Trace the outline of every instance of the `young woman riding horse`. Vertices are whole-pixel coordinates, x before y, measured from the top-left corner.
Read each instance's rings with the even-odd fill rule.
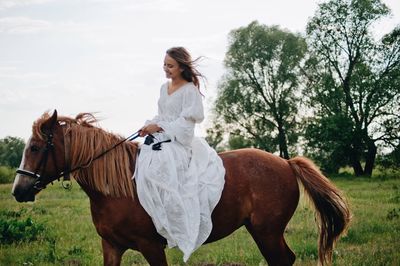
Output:
[[[57,178],[75,169],[73,176],[89,197],[92,216],[95,227],[102,240],[104,265],[120,265],[122,254],[128,249],[138,250],[151,265],[167,265],[164,248],[168,246],[178,246],[184,253],[185,261],[200,244],[216,241],[225,237],[244,225],[252,236],[269,265],[292,265],[296,257],[284,241],[284,231],[298,204],[299,198],[298,180],[302,183],[316,210],[320,232],[319,247],[319,260],[321,264],[330,262],[335,241],[347,228],[350,218],[350,213],[346,202],[340,192],[308,159],[299,157],[287,160],[257,149],[242,149],[216,154],[205,142],[193,137],[195,123],[203,119],[201,99],[195,79],[187,80],[184,75],[185,61],[175,53],[178,49],[178,55],[186,54],[179,47],[168,51],[164,63],[167,76],[173,81],[162,86],[160,93],[159,114],[141,129],[141,136],[149,134],[153,136],[147,140],[137,158],[138,145],[94,126],[95,118],[90,114],[79,114],[76,118],[58,117],[56,110],[52,116],[46,113],[34,123],[31,137],[26,146],[20,168],[15,180],[12,193],[19,202],[33,201],[36,194]],[[131,179],[136,169],[136,185]]]
[[[51,118],[47,113],[34,123],[32,135],[26,146],[20,168],[30,172],[37,172],[36,175],[17,174],[12,193],[18,202],[34,201],[35,195],[48,184],[62,175],[61,171],[83,165],[85,167],[72,174],[90,199],[90,206],[94,224],[103,244],[104,265],[120,265],[122,254],[128,249],[134,249],[142,253],[150,265],[167,265],[164,248],[168,242],[158,234],[150,217],[137,200],[137,192],[131,178],[134,171],[136,154],[138,150],[137,143],[125,142],[99,159],[92,161],[94,157],[123,139],[94,126],[92,116],[88,114],[80,114],[76,118],[58,117],[55,111]],[[325,177],[317,169],[312,162],[304,158],[298,157],[288,160],[257,149],[240,149],[219,154],[226,169],[224,188],[220,199],[212,214],[213,227],[210,235],[205,243],[210,243],[225,237],[244,225],[251,234],[269,265],[292,265],[296,257],[284,241],[284,231],[298,204],[299,198],[298,180],[302,183],[316,210],[320,232],[319,247],[319,259],[322,264],[331,261],[333,245],[338,238],[346,229],[350,219],[350,213],[346,203],[339,190]],[[48,162],[45,168],[35,169],[45,152],[47,146],[53,147],[47,152]],[[71,155],[69,161],[65,157],[65,150],[69,150]],[[69,142],[69,147],[64,146]]]

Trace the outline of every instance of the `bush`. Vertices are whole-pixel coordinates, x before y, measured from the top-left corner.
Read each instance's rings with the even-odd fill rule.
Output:
[[[33,241],[37,240],[42,235],[45,230],[44,224],[38,224],[34,223],[32,219],[29,217],[25,220],[20,221],[15,219],[8,219],[0,218],[0,244],[11,244],[26,241]]]
[[[0,139],[0,165],[3,165],[13,167],[18,167],[20,164],[23,152],[25,145],[24,141],[21,138],[8,136],[9,137],[3,138],[5,139]]]
[[[15,174],[15,169],[8,166],[0,166],[0,184],[4,184],[13,183],[16,173]]]
[[[376,165],[376,166],[373,172],[372,177],[378,179],[383,180],[392,179],[396,179],[400,178],[400,171],[398,168],[392,167],[386,167],[382,165]]]
[[[3,218],[18,218],[23,217],[21,216],[27,212],[27,210],[26,208],[22,208],[16,211],[12,210],[1,210],[0,213],[0,219]]]

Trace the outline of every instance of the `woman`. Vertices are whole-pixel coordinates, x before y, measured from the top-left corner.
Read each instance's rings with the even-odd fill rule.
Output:
[[[135,176],[139,201],[150,216],[159,234],[167,240],[169,247],[178,247],[184,254],[185,263],[193,251],[199,247],[208,237],[212,229],[211,214],[220,198],[224,184],[225,169],[223,168],[222,161],[211,147],[203,140],[194,136],[195,124],[203,121],[204,115],[199,80],[200,74],[196,69],[190,55],[184,47],[175,47],[167,50],[164,62],[164,69],[166,76],[170,81],[161,86],[160,95],[158,102],[158,115],[151,120],[146,122],[140,132],[140,136],[146,136],[145,144],[141,146]]]

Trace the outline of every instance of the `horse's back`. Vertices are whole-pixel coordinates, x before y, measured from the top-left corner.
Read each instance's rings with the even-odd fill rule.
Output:
[[[224,189],[220,200],[213,213],[213,231],[208,242],[219,239],[229,234],[250,220],[256,225],[258,223],[265,224],[265,217],[270,217],[268,222],[273,226],[274,222],[282,226],[282,220],[289,220],[297,206],[299,195],[297,180],[290,166],[286,160],[267,152],[257,149],[251,149],[247,148],[219,153],[224,165],[226,172]]]
[[[243,185],[245,184],[254,191],[259,188],[264,190],[266,187],[285,186],[285,185],[290,189],[294,182],[297,184],[296,178],[287,160],[273,154],[257,149],[248,148],[244,149],[241,149],[225,152],[219,154],[226,170],[226,182],[238,185]]]
[[[248,170],[258,170],[270,172],[277,172],[281,174],[289,175],[293,174],[291,169],[288,164],[287,160],[280,157],[259,149],[251,148],[243,148],[245,149],[240,149],[218,153],[223,161],[225,168],[230,168],[233,164],[237,166],[244,167]]]

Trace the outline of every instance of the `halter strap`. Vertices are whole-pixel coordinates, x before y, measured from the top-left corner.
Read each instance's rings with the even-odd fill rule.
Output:
[[[128,137],[120,141],[111,147],[102,152],[96,156],[90,159],[86,165],[82,165],[75,167],[71,169],[70,155],[71,145],[71,136],[69,133],[69,126],[66,130],[63,126],[64,139],[65,161],[65,167],[62,172],[60,172],[56,161],[54,148],[53,137],[53,133],[46,134],[47,139],[45,148],[44,148],[42,156],[36,168],[35,173],[24,169],[17,169],[16,173],[24,175],[31,177],[35,179],[33,189],[39,191],[43,189],[50,183],[59,178],[64,176],[64,181],[70,180],[70,173],[89,166],[90,164],[126,141],[132,141],[140,136],[140,129]],[[49,155],[49,151],[52,153],[52,157],[57,174],[53,177],[49,176],[44,177],[43,172],[46,168]],[[70,185],[66,186],[63,185],[64,188],[70,188]]]
[[[71,141],[70,124],[66,123],[64,128],[63,126],[64,142],[64,159],[65,167],[63,173],[63,177],[62,186],[67,189],[71,188],[71,183],[67,184],[66,186],[65,181],[70,181],[71,165],[71,160],[70,156],[71,148]]]

